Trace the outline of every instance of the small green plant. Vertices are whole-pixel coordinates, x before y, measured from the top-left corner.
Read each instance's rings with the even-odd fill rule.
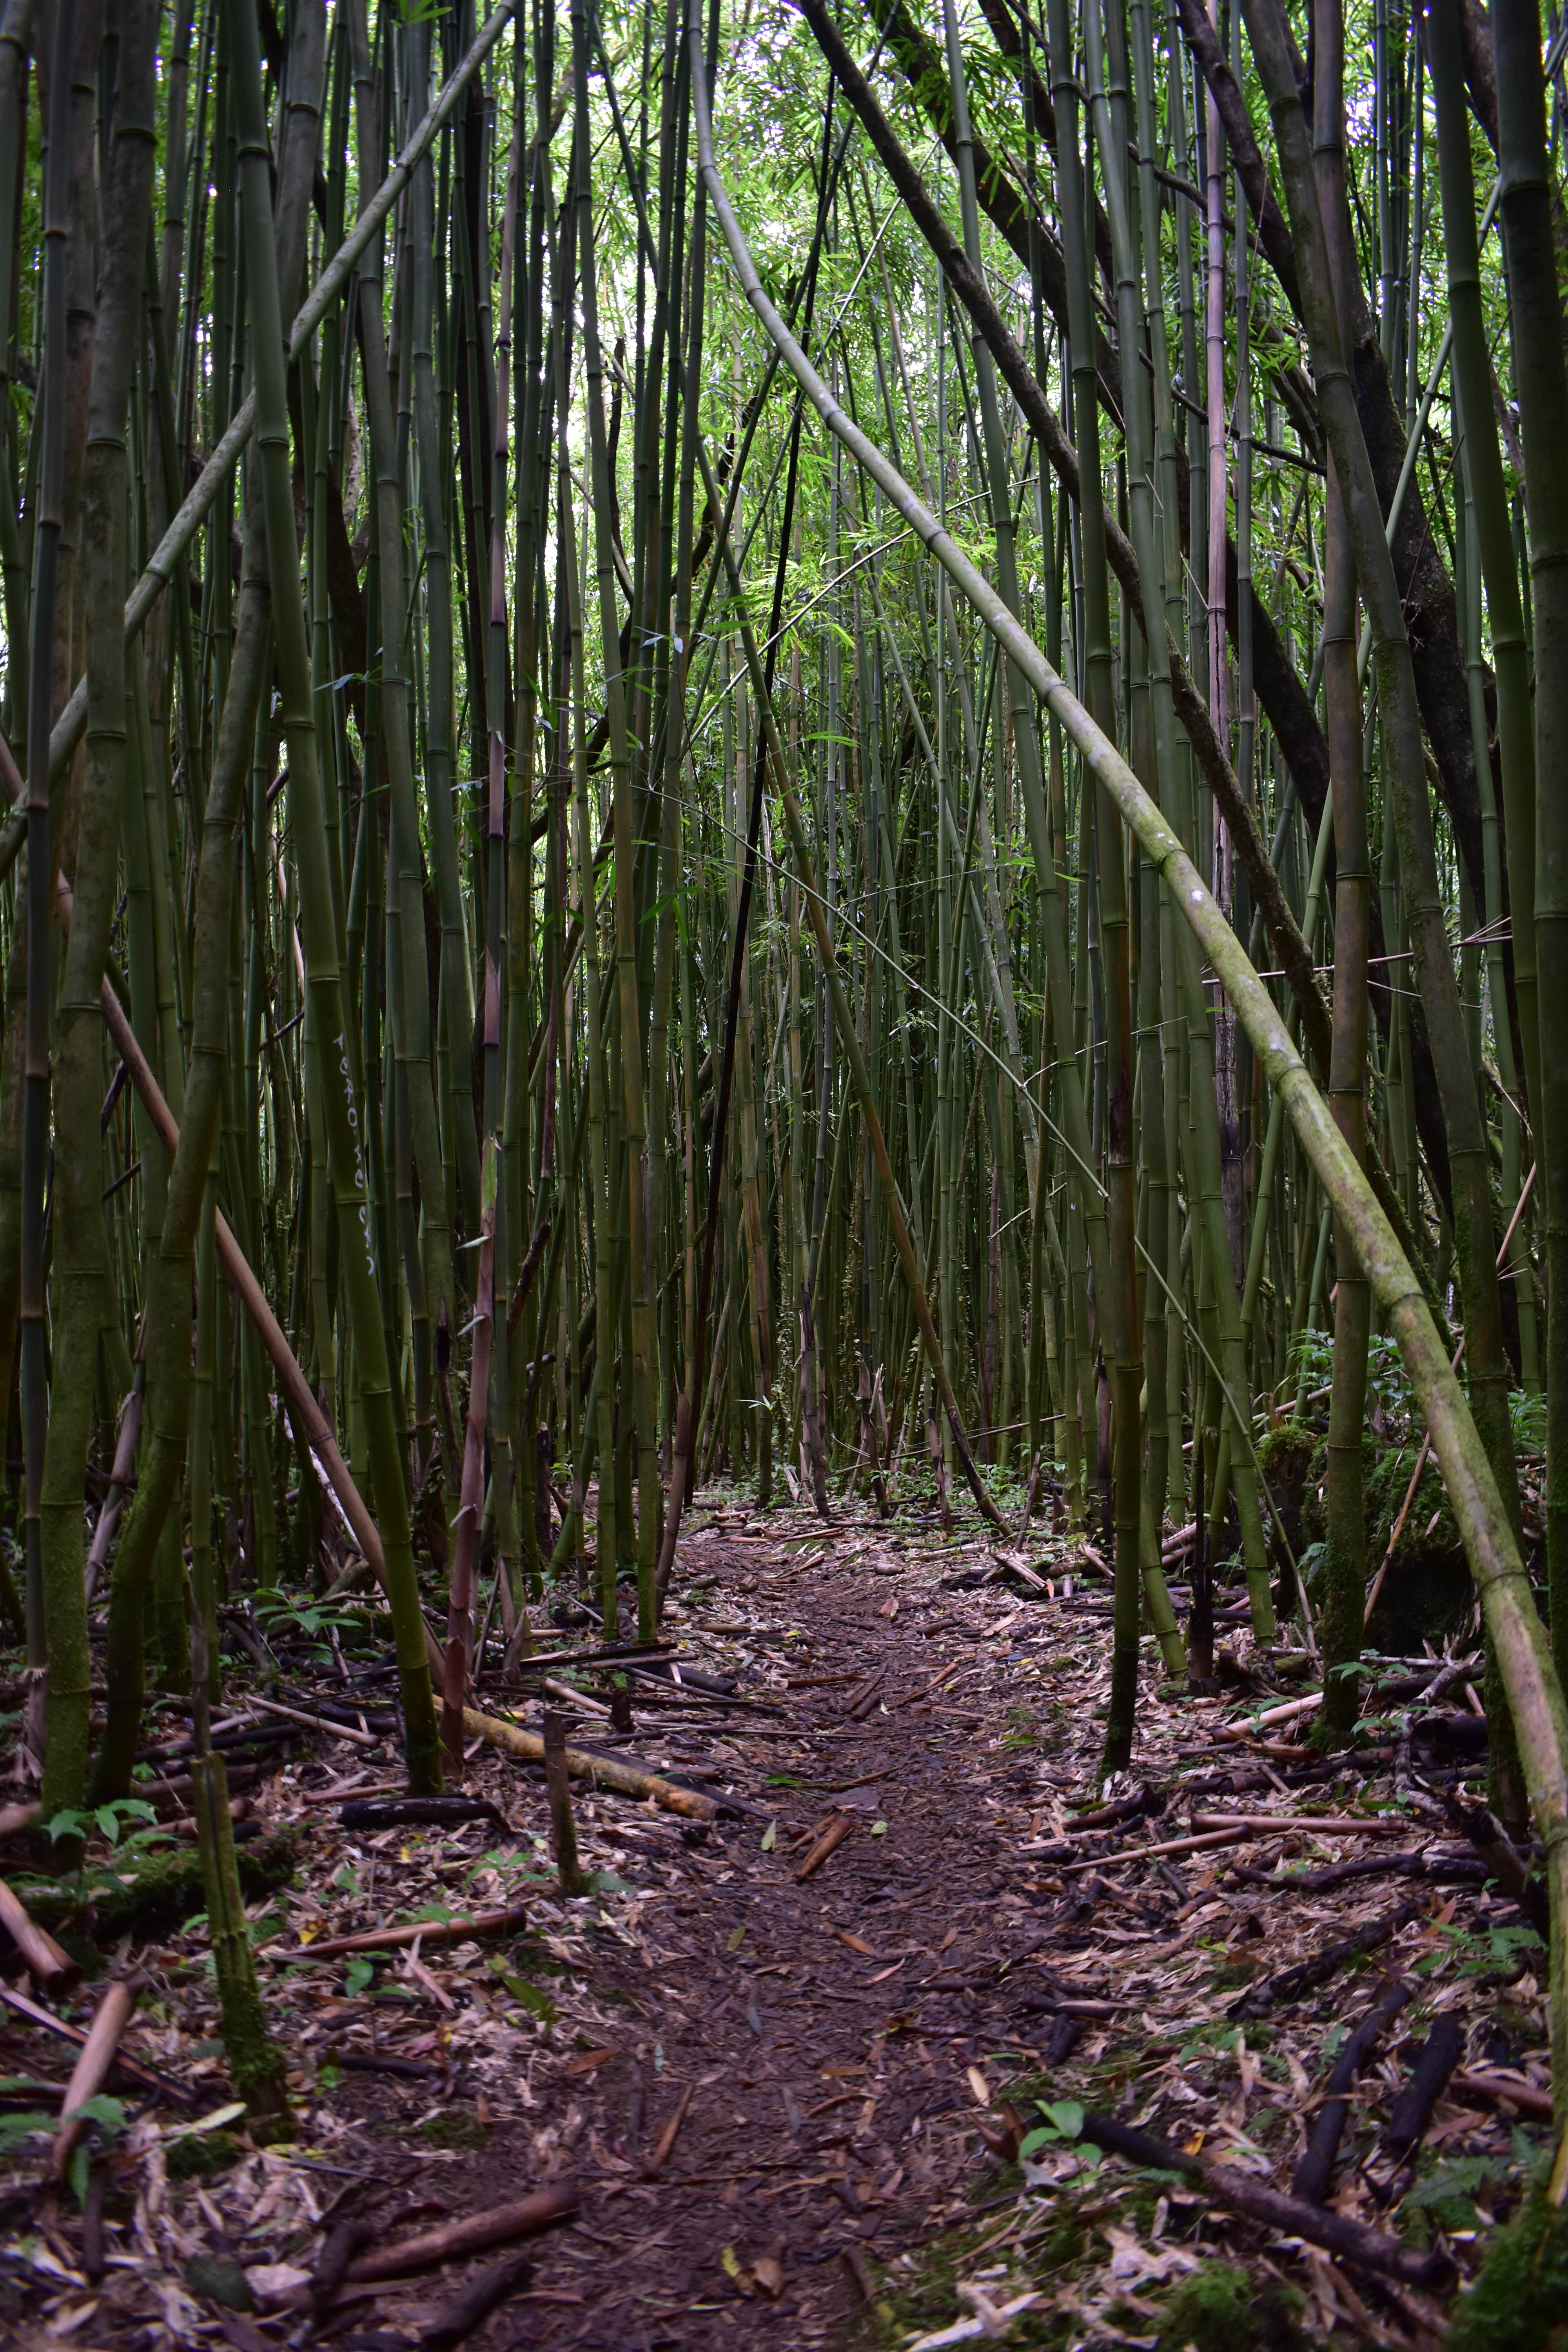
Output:
[[[490,1969],[511,1996],[531,2015],[547,2027],[554,2022],[558,2015],[557,2007],[549,1995],[509,1969],[503,1959],[492,1954],[489,1963]]]
[[[252,1596],[258,1626],[269,1648],[274,1648],[277,1639],[303,1634],[315,1663],[331,1667],[333,1662],[331,1634],[335,1631],[341,1637],[360,1632],[363,1621],[355,1609],[284,1594],[276,1587],[261,1587]]]
[[[1269,2284],[1259,2294],[1246,2271],[1222,2262],[1210,2262],[1180,2284],[1166,2305],[1164,2322],[1158,2339],[1159,2352],[1299,2352],[1302,2339],[1297,2318],[1299,2302],[1290,2290]]]
[[[52,1843],[83,1841],[94,1828],[110,1847],[117,1847],[129,1822],[134,1820],[151,1823],[156,1820],[153,1806],[143,1799],[121,1797],[88,1811],[64,1807],[54,1815],[45,1828]]]
[[[1563,2315],[1568,2312],[1568,2210],[1552,2206],[1543,2187],[1537,2184],[1517,2217],[1494,2235],[1479,2275],[1457,2305],[1446,2341],[1446,2352],[1558,2352],[1568,2338]]]
[[[1037,2101],[1037,2110],[1043,2120],[1027,2132],[1019,2147],[1020,2159],[1027,2159],[1047,2146],[1076,2142],[1078,2154],[1089,2169],[1100,2162],[1100,2150],[1091,2143],[1080,2141],[1086,2113],[1080,2102],[1068,2098],[1048,2103]]]
[[[1542,1939],[1533,1928],[1521,1923],[1501,1925],[1480,1930],[1450,1922],[1438,1929],[1443,1941],[1434,1951],[1414,1964],[1418,1971],[1433,1972],[1447,1959],[1456,1962],[1458,1975],[1468,1979],[1494,1976],[1507,1979],[1518,1975],[1527,1963],[1527,1956],[1544,1950]]]
[[[54,2137],[62,2123],[79,2122],[91,2126],[101,2146],[110,2146],[125,2132],[128,2110],[120,2099],[100,2093],[58,2117],[31,2110],[0,2117],[0,2162],[15,2157],[30,2139]],[[72,2154],[68,2178],[79,2202],[84,2202],[91,2155],[86,2137]]]
[[[1479,2219],[1473,2199],[1492,2176],[1492,2161],[1485,2158],[1453,2158],[1440,2163],[1410,2188],[1403,2201],[1405,2213],[1412,2221],[1419,2215],[1442,2230],[1475,2229]]]

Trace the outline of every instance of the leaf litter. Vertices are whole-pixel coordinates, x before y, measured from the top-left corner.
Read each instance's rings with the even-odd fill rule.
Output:
[[[1294,1745],[1301,1660],[1260,1654],[1232,1627],[1215,1699],[1165,1684],[1145,1641],[1135,1778],[1096,1779],[1109,1676],[1101,1580],[1070,1541],[942,1542],[923,1517],[840,1517],[826,1547],[809,1515],[728,1505],[692,1517],[665,1626],[678,1671],[631,1675],[630,1742],[592,1704],[608,1686],[591,1662],[552,1670],[584,1700],[573,1736],[714,1797],[710,1823],[573,1784],[585,1895],[559,1894],[542,1772],[481,1745],[465,1769],[474,1818],[347,1827],[342,1809],[400,1789],[391,1721],[328,1722],[334,1689],[292,1675],[276,1745],[243,1794],[242,1854],[284,1856],[247,1907],[270,2019],[289,2060],[294,2139],[258,2147],[228,2090],[203,1917],[102,1934],[97,1968],[141,1986],[121,2053],[71,2184],[40,2189],[72,2050],[17,2006],[0,2012],[0,2326],[19,2342],[134,2352],[165,2345],[583,2347],[865,2344],[1173,2345],[1193,2295],[1248,2315],[1237,2343],[1426,2345],[1549,2149],[1549,2073],[1539,1933],[1456,1831],[1452,1801],[1481,1799],[1484,1727],[1441,1711],[1465,1658],[1386,1661],[1359,1749],[1330,1759]],[[1283,2197],[1331,2106],[1338,2126],[1323,2212],[1428,2264],[1421,2286],[1343,2257],[1246,2205],[1247,2185]],[[61,1927],[90,1969],[48,2011],[84,2027],[103,1990],[84,1939],[137,1844],[93,1839]],[[1334,2064],[1391,1979],[1405,1989],[1397,2016],[1330,2100]],[[36,1853],[9,1880],[39,1910],[50,1882]],[[484,1699],[537,1722],[526,1683]],[[402,2246],[420,2266],[363,2280]]]

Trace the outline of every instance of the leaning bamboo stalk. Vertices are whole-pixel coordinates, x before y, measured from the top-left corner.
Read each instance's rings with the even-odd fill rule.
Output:
[[[288,341],[290,362],[300,359],[325,317],[344,294],[360,258],[398,202],[412,175],[455,110],[458,100],[515,12],[516,0],[503,0],[480,28],[465,55],[297,312]],[[187,549],[247,446],[257,420],[256,393],[252,389],[238,407],[145,565],[125,605],[124,623],[128,642],[140,632],[166,589],[173,583]],[[86,727],[87,682],[79,678],[55,724],[48,741],[48,773],[51,782],[62,772]],[[21,843],[14,824],[0,841],[0,873],[8,868]]]
[[[1334,1212],[1342,1216],[1426,1415],[1500,1662],[1518,1731],[1531,1802],[1544,1843],[1556,1916],[1568,1897],[1568,1714],[1507,1510],[1474,1421],[1415,1276],[1390,1223],[1285,1031],[1278,1008],[1180,842],[1138,780],[994,590],[889,461],[841,407],[796,342],[763,288],[714,160],[698,12],[688,22],[700,165],[742,289],[767,334],[831,432],[870,476],[1057,718],[1156,866],[1232,1003]],[[1568,2104],[1568,1957],[1559,1933],[1552,1959],[1553,2068],[1559,2100]]]

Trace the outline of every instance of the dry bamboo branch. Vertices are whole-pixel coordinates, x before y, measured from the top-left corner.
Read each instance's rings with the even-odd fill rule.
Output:
[[[110,1985],[100,2001],[72,2072],[62,2103],[62,2121],[51,2151],[50,2176],[57,2183],[64,2180],[72,2156],[87,2126],[76,2112],[100,2092],[114,2063],[120,2041],[136,2006],[137,1990],[133,1983],[121,1979]]]
[[[711,1822],[718,1815],[717,1801],[700,1792],[678,1787],[657,1775],[616,1758],[599,1756],[568,1747],[564,1753],[570,1775],[643,1801],[650,1798],[661,1808],[697,1822]],[[465,1707],[463,1717],[465,1737],[480,1737],[491,1745],[529,1762],[543,1764],[547,1759],[543,1738],[517,1725]]]
[[[574,2184],[563,2183],[540,2189],[520,2200],[484,2210],[359,2257],[347,2267],[346,2281],[352,2284],[397,2278],[508,2242],[574,2215],[581,2200]]]
[[[64,1990],[79,1978],[80,1968],[31,1916],[25,1906],[7,1883],[0,1879],[0,1925],[9,1936],[37,1983],[47,1990]]]

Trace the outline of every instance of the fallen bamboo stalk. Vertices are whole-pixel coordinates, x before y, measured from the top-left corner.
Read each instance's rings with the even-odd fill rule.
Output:
[[[374,1747],[380,1744],[380,1735],[335,1722],[258,1695],[250,1694],[247,1704],[353,1744]]]
[[[1082,2140],[1124,2157],[1125,2160],[1146,2168],[1174,2171],[1204,2188],[1211,2196],[1283,2234],[1302,2238],[1352,2263],[1420,2290],[1440,2285],[1452,2276],[1452,2263],[1442,2251],[1418,2252],[1362,2223],[1274,2189],[1253,2177],[1196,2157],[1100,2114],[1087,2113],[1082,2121]]]
[[[1497,2106],[1509,2102],[1522,2115],[1550,2122],[1554,2112],[1551,2094],[1535,2085],[1514,2081],[1509,2077],[1477,2072],[1454,2073],[1448,2087],[1453,2096],[1466,2103]]]
[[[710,1822],[718,1816],[718,1801],[701,1792],[680,1788],[648,1770],[628,1764],[624,1759],[593,1755],[569,1746],[565,1751],[568,1774],[616,1793],[647,1801],[651,1797],[658,1807],[698,1822]],[[465,1707],[463,1719],[465,1737],[479,1738],[525,1761],[542,1765],[546,1758],[542,1736],[511,1723]]]
[[[99,2005],[73,2069],[62,2103],[62,2120],[51,2151],[50,2176],[56,2183],[64,2181],[72,2157],[86,2129],[86,2121],[76,2112],[99,2093],[111,2070],[121,2037],[136,2005],[137,1989],[133,1982],[122,1979],[110,1984]]]
[[[10,1936],[36,1981],[47,1990],[65,1990],[80,1977],[80,1968],[30,1916],[23,1903],[7,1883],[0,1878],[0,1924]]]
[[[294,1960],[318,1959],[358,1952],[405,1947],[417,1943],[430,1944],[457,1942],[504,1932],[526,1923],[527,1906],[516,1905],[457,1919],[414,1922],[316,1941],[296,1948],[273,1946],[266,1948],[268,1956]]]
[[[1108,1868],[1132,1861],[1205,1851],[1230,1844],[1257,1843],[1259,1832],[1247,1827],[1232,1828],[1126,1848],[1112,1853],[1104,1853],[1060,1865],[1064,1876],[1099,1868]],[[1020,1850],[1027,1855],[1027,1847]]]
[[[447,2352],[467,2340],[499,2305],[531,2284],[532,2274],[531,2256],[515,2252],[470,2280],[452,2301],[426,2324],[416,2341],[421,2352]]]
[[[20,1803],[0,1808],[0,1840],[9,1839],[37,1825],[41,1817],[41,1806],[36,1801],[28,1803]]]
[[[1301,1816],[1268,1813],[1194,1813],[1191,1817],[1194,1831],[1237,1827],[1265,1831],[1299,1831],[1314,1834],[1408,1835],[1411,1825],[1409,1817]]]
[[[1383,2152],[1402,2163],[1408,2161],[1428,2128],[1435,2107],[1447,2088],[1464,2048],[1465,2030],[1458,2018],[1446,2011],[1438,2016],[1414,2063],[1408,2081],[1394,2100],[1381,2144]]]
[[[295,1791],[296,1801],[307,1807],[321,1806],[342,1801],[396,1794],[406,1787],[403,1779],[364,1781],[357,1778],[350,1780],[335,1782],[323,1789]]]
[[[59,2018],[52,2011],[6,1984],[0,1982],[0,2001],[37,2026],[81,2047],[88,2039],[87,2032]],[[121,2050],[116,2050],[114,2066],[180,2108],[188,2109],[198,2104],[195,2096],[183,2085]]]
[[[581,2200],[575,2184],[562,2183],[537,2189],[522,2200],[492,2208],[358,2257],[348,2265],[345,2283],[353,2284],[392,2279],[509,2242],[576,2214]]]
[[[1291,2195],[1320,2206],[1327,2198],[1358,2074],[1410,1998],[1411,1987],[1401,1979],[1387,1979],[1374,2002],[1343,2044],[1329,2075],[1322,2099],[1311,2125],[1307,2147],[1291,2178]]]
[[[1296,1700],[1285,1702],[1247,1719],[1244,1724],[1222,1727],[1225,1731],[1245,1737],[1251,1736],[1263,1728],[1296,1719],[1321,1707],[1322,1701],[1321,1692],[1316,1692]]]

